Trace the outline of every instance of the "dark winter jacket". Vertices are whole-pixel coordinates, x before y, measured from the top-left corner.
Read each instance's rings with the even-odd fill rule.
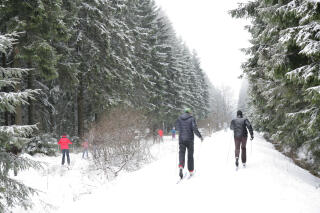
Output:
[[[230,129],[234,130],[234,137],[247,137],[248,135],[247,128],[249,131],[252,138],[253,136],[253,129],[248,119],[240,117],[237,117],[231,121]]]
[[[190,143],[194,141],[194,134],[196,134],[199,138],[203,138],[198,130],[195,119],[188,113],[183,113],[178,119],[176,123],[176,130],[179,131],[179,141],[180,143],[183,142],[187,143],[188,142]]]

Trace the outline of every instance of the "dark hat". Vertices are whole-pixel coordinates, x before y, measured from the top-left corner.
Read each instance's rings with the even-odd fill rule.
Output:
[[[242,117],[243,115],[241,110],[238,110],[237,112],[237,116],[238,116]]]

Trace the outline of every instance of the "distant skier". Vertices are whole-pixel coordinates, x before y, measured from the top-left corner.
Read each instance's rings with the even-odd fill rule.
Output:
[[[158,131],[158,135],[161,143],[163,140],[163,131],[164,130],[160,129]]]
[[[85,139],[82,144],[83,150],[82,158],[83,160],[86,154],[86,158],[88,158],[88,150],[89,144],[87,139]]]
[[[62,152],[62,165],[64,165],[65,161],[65,156],[66,154],[67,158],[68,165],[70,165],[69,148],[69,144],[73,144],[72,143],[67,137],[65,133],[63,135],[62,133],[62,138],[60,139],[58,143],[60,146],[60,148]]]
[[[185,156],[186,148],[188,151],[188,168],[191,177],[194,173],[194,159],[193,155],[194,151],[194,134],[196,134],[203,142],[203,138],[198,130],[195,119],[191,114],[191,109],[187,108],[186,107],[185,112],[185,113],[181,115],[178,119],[176,123],[176,128],[178,132],[179,130],[179,175],[182,180],[183,176],[183,169],[185,165]]]
[[[248,119],[244,118],[243,119],[242,111],[238,110],[237,113],[237,118],[233,119],[231,122],[230,128],[234,131],[235,151],[235,156],[236,160],[235,164],[238,169],[239,162],[238,162],[240,151],[240,144],[241,146],[241,158],[244,168],[246,165],[246,146],[248,134],[247,129],[249,130],[251,136],[251,140],[253,140],[254,136],[253,135],[253,129]]]
[[[176,131],[174,126],[173,129],[171,131],[172,135],[172,139],[175,139]]]

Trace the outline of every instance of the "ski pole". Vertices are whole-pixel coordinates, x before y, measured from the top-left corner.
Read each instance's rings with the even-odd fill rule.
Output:
[[[232,135],[230,135],[229,140],[228,151],[226,165],[228,162],[228,158],[230,150],[231,143],[232,139]]]
[[[201,149],[203,141],[202,142],[201,140],[200,145],[198,153],[197,151],[196,162],[200,162],[200,159]]]
[[[252,155],[252,139],[250,139],[251,141],[251,157]]]
[[[199,157],[198,161],[200,162],[200,157],[202,149],[202,146],[203,140],[200,145]]]
[[[177,164],[179,169],[179,140],[177,141],[176,150],[176,164],[174,168],[175,173],[176,172],[176,168]]]

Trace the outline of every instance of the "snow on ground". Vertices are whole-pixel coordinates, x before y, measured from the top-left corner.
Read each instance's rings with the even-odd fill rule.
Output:
[[[138,171],[129,173],[124,171],[119,177],[111,182],[107,182],[103,175],[96,171],[90,170],[89,161],[81,159],[81,154],[71,154],[72,170],[60,170],[60,157],[38,157],[41,161],[46,161],[49,165],[46,172],[27,171],[17,176],[26,183],[42,191],[39,196],[34,196],[35,208],[28,211],[33,213],[42,212],[63,213],[72,212],[83,213],[92,212],[115,212],[119,213],[130,212],[148,213],[153,212],[202,212],[223,212],[268,213],[272,212],[309,213],[320,213],[320,179],[311,175],[306,171],[294,165],[292,161],[274,149],[272,145],[256,134],[253,142],[248,141],[247,150],[247,168],[241,168],[235,172],[234,159],[234,145],[231,131],[220,131],[205,139],[203,143],[196,139],[195,144],[195,162],[196,174],[193,178],[184,180],[177,185],[178,175],[178,148],[177,141],[166,137],[163,143],[154,146],[152,152],[159,159],[154,162],[146,165]],[[14,209],[18,213],[27,212],[21,209]],[[45,207],[44,203],[51,203],[51,208]]]

